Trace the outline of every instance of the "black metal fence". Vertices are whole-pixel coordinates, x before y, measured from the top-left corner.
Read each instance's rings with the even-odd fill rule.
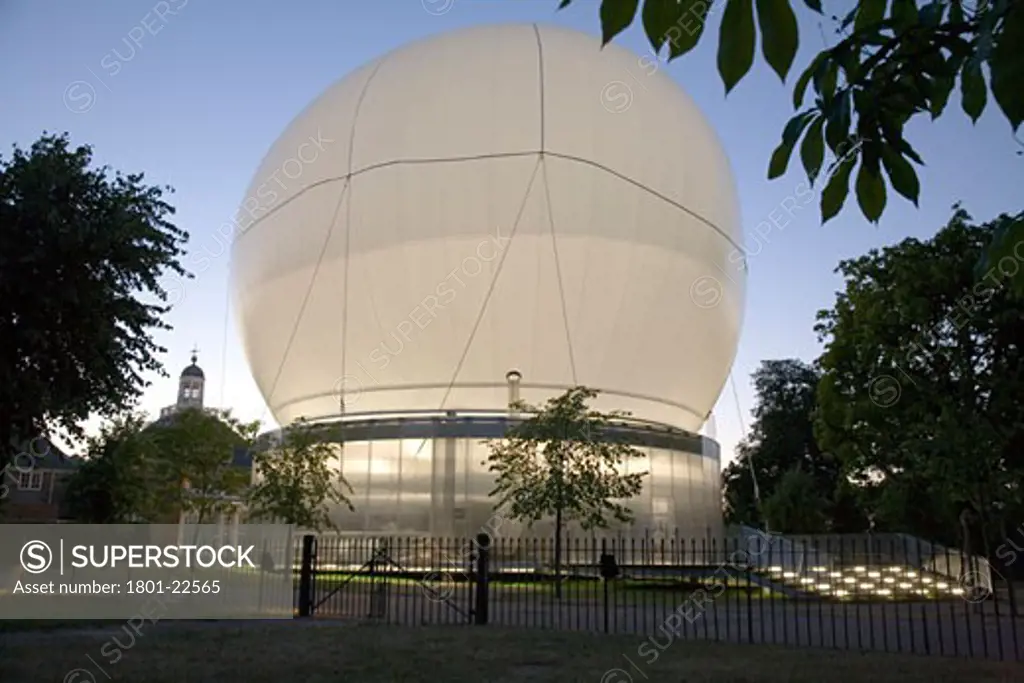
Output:
[[[976,561],[944,548],[945,557],[937,557],[930,547],[906,548],[910,537],[893,537],[887,553],[880,553],[876,537],[865,551],[845,540],[834,545],[827,538],[796,541],[767,535],[724,539],[636,538],[565,538],[557,557],[552,539],[494,539],[482,534],[474,539],[403,537],[388,538],[305,536],[296,551],[296,610],[299,617],[338,617],[399,624],[466,624],[580,630],[648,636],[655,645],[681,638],[1015,660],[1021,660],[1024,620],[1018,615],[1013,585]]]

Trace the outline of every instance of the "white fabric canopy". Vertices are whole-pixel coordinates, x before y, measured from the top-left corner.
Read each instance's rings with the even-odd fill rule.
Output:
[[[265,157],[243,202],[233,253],[233,281],[242,336],[253,375],[278,423],[337,413],[342,390],[347,412],[428,409],[502,409],[507,401],[505,374],[513,368],[522,374],[521,397],[536,404],[577,383],[602,391],[595,408],[630,410],[637,417],[696,431],[718,398],[734,357],[742,318],[745,278],[737,263],[741,232],[733,177],[719,141],[691,99],[651,62],[612,44],[600,50],[597,37],[547,26],[501,25],[462,30],[411,44],[362,67],[328,89],[293,121]]]

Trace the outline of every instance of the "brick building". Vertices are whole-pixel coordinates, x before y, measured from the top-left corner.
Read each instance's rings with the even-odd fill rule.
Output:
[[[68,455],[47,439],[36,439],[23,445],[19,453],[7,467],[0,485],[0,496],[3,500],[2,513],[6,523],[50,523],[69,520],[64,504],[64,494],[69,480],[80,462],[79,458]]]

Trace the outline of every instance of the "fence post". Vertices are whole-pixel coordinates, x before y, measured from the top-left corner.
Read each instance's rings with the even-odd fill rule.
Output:
[[[474,623],[478,625],[486,625],[488,621],[488,603],[489,597],[488,584],[489,574],[490,536],[486,533],[479,533],[477,537],[476,576],[476,590],[475,594]]]
[[[745,563],[746,593],[747,627],[747,644],[754,643],[753,630],[753,605],[752,598],[753,586],[750,555],[751,553],[747,552],[748,559]],[[749,540],[747,544],[749,548]]]
[[[608,583],[610,579],[602,573],[603,607],[603,627],[604,633],[609,633],[609,588]],[[601,538],[601,562],[604,563],[607,556],[606,538]]]
[[[390,557],[390,548],[389,539],[381,537],[379,545],[373,548],[373,554],[369,562],[370,582],[370,593],[369,598],[370,602],[368,618],[386,618],[388,614],[388,577],[382,573],[388,569],[387,561]]]
[[[312,606],[313,600],[312,591],[313,583],[312,579],[315,548],[315,536],[306,534],[303,538],[300,577],[298,601],[299,605],[299,617],[310,617],[312,613]]]

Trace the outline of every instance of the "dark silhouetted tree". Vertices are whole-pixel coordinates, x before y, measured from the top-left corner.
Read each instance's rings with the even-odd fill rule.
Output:
[[[115,417],[131,409],[147,384],[142,375],[163,370],[156,356],[165,350],[153,342],[152,332],[168,328],[161,318],[169,309],[160,279],[165,273],[187,276],[178,262],[187,234],[167,220],[173,213],[160,188],[144,185],[142,174],[122,174],[93,166],[90,146],[71,147],[67,136],[44,135],[26,151],[15,147],[11,158],[0,158],[0,340],[0,471],[12,458],[16,444],[52,431],[79,438],[81,422],[91,416]]]

